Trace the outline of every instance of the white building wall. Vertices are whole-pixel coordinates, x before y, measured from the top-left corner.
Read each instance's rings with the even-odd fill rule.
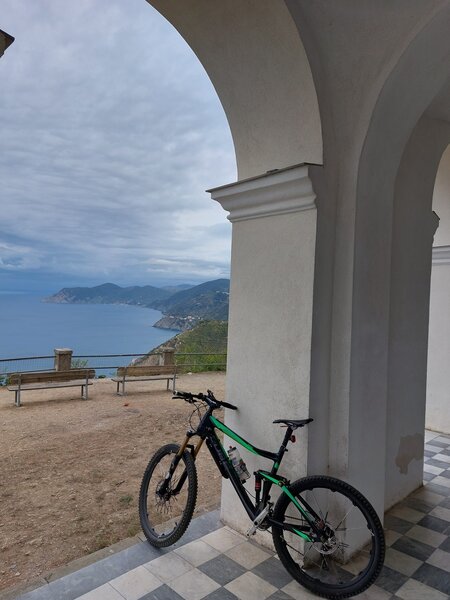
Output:
[[[442,157],[435,184],[433,200],[433,207],[440,219],[439,227],[434,237],[433,262],[431,284],[427,387],[426,428],[450,434],[450,145]]]

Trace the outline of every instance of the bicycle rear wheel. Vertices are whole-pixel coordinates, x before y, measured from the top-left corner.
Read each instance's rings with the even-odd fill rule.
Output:
[[[191,520],[194,511],[197,495],[197,476],[194,459],[187,450],[178,461],[174,460],[180,448],[178,444],[169,444],[159,449],[150,460],[143,476],[139,496],[139,513],[141,526],[146,537],[150,544],[157,547],[165,547],[173,544],[184,534]]]
[[[317,595],[331,599],[347,598],[362,592],[372,584],[379,575],[384,561],[385,545],[383,529],[377,514],[366,498],[354,488],[346,483],[330,477],[319,476],[302,478],[290,485],[289,490],[299,503],[304,499],[307,503],[306,511],[320,530],[320,536],[315,536],[309,524],[290,498],[285,493],[278,499],[273,515],[274,521],[295,527],[309,536],[315,541],[309,542],[280,526],[272,525],[272,534],[275,547],[281,561],[290,574],[302,585]]]

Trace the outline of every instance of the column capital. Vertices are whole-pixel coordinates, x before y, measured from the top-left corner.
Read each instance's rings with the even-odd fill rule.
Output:
[[[6,49],[14,42],[15,38],[9,34],[4,31],[0,29],[0,57],[1,57]]]
[[[450,264],[450,245],[445,245],[441,246],[434,246],[432,252],[432,265],[446,264]]]
[[[225,210],[229,211],[228,219],[233,222],[263,217],[309,210],[315,208],[315,196],[309,174],[309,164],[304,163],[283,169],[271,171],[259,176],[207,190],[211,195],[212,199],[220,203]]]

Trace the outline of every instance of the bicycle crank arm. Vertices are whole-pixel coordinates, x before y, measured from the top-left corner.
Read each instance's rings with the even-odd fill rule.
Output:
[[[266,506],[253,521],[252,525],[246,533],[246,536],[249,537],[252,535],[254,535],[256,531],[260,524],[261,524],[268,514],[270,510],[270,506],[268,503]]]

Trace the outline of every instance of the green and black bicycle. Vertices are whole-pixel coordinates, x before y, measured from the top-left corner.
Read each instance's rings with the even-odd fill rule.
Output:
[[[205,442],[222,476],[230,481],[252,522],[247,535],[270,528],[275,548],[282,563],[294,579],[317,595],[328,598],[347,598],[362,592],[375,581],[383,565],[385,549],[383,529],[375,510],[363,495],[347,483],[328,476],[308,476],[292,482],[277,474],[288,444],[295,441],[294,431],[310,423],[312,419],[295,420],[279,419],[273,422],[286,427],[286,434],[277,453],[257,448],[242,438],[214,416],[213,411],[222,407],[237,411],[237,406],[217,400],[209,389],[205,395],[178,391],[174,396],[194,405],[200,417],[199,425],[188,432],[182,445],[170,444],[159,449],[150,460],[143,477],[139,498],[139,514],[142,528],[150,544],[159,547],[169,546],[177,541],[186,530],[193,514],[197,496],[197,477],[195,461],[201,446]],[[244,484],[249,474],[235,447],[226,452],[217,434],[216,428],[250,452],[273,462],[271,470],[257,470],[254,474],[255,494],[252,500]],[[281,492],[276,502],[272,502],[270,492],[274,484]],[[199,438],[195,446],[191,441],[195,435]]]

